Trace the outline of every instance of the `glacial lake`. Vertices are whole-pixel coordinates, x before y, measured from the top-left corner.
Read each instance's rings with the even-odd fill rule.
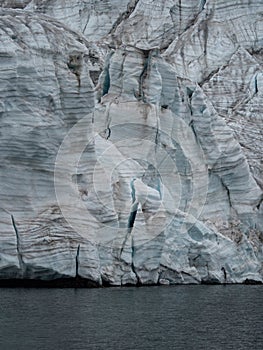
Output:
[[[113,349],[128,350],[168,349],[175,350],[179,349],[186,350],[222,350],[232,349],[239,350],[263,350],[263,286],[246,285],[216,286],[199,285],[201,286],[147,287],[131,288],[77,289],[48,289],[4,288],[0,289],[0,350],[7,350],[61,350]]]

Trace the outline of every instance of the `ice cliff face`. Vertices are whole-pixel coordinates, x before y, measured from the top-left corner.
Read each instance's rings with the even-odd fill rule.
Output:
[[[0,132],[0,199],[0,279],[16,278],[53,280],[62,277],[83,277],[100,285],[200,283],[239,283],[248,280],[262,281],[263,237],[262,173],[263,57],[263,10],[260,1],[172,1],[168,0],[94,1],[45,0],[15,1],[5,0],[0,11]]]

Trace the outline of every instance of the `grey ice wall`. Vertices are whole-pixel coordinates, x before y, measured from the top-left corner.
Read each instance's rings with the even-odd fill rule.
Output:
[[[0,227],[0,278],[23,278],[52,280],[61,277],[84,277],[100,285],[200,283],[239,283],[249,280],[262,281],[262,192],[263,38],[262,1],[173,1],[169,0],[105,1],[33,0],[29,1],[4,1],[0,10]]]

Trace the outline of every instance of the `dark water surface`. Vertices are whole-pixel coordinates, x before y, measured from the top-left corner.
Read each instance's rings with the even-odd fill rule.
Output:
[[[202,286],[193,286],[91,289],[25,289],[21,288],[13,289],[0,289],[0,350],[6,350],[75,349],[119,349],[123,350],[172,349],[194,350],[198,349],[207,350],[219,349],[252,350],[263,349],[263,286],[247,286],[243,285],[225,286]]]

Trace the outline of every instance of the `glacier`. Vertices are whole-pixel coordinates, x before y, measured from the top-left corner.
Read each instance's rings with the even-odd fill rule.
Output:
[[[0,156],[0,280],[32,280],[47,281],[83,279],[97,286],[221,283],[262,283],[263,276],[262,131],[263,109],[263,11],[261,1],[169,0],[89,0],[85,1],[55,0],[3,0],[0,9]]]

